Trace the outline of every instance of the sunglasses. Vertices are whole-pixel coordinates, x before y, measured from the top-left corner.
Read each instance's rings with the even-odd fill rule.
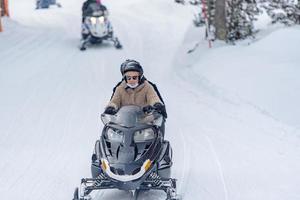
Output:
[[[138,80],[139,76],[125,76],[126,78],[126,80],[132,80],[130,79],[134,80]]]

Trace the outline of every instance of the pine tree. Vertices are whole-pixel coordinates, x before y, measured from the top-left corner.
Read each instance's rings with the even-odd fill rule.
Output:
[[[233,42],[237,40],[249,38],[254,38],[256,32],[254,25],[254,21],[257,20],[256,16],[265,10],[268,15],[272,18],[272,23],[280,22],[289,25],[300,24],[300,0],[277,0],[258,0],[258,2],[255,0],[194,0],[190,3],[197,6],[201,5],[202,11],[195,15],[194,24],[198,26],[204,25],[205,20],[203,17],[203,9],[207,9],[208,25],[207,37],[214,38],[213,34],[215,34],[218,39],[227,41],[228,42]]]
[[[253,24],[254,20],[258,20],[254,17],[259,14],[259,10],[255,1],[256,0],[229,0],[231,1],[227,1],[226,9],[227,13],[227,18],[226,22],[227,22],[226,26],[228,31],[227,38],[228,41],[233,41],[250,37],[254,37],[255,32]]]
[[[253,24],[253,21],[256,20],[255,15],[259,15],[259,10],[255,1],[256,0],[206,0],[206,8],[208,16],[209,27],[209,31],[211,38],[216,38],[230,42],[241,39],[244,39],[248,37],[254,37],[253,35],[255,32]],[[199,22],[198,25],[201,24],[200,17],[199,17],[197,22]]]
[[[270,1],[264,0],[259,1],[266,12],[272,19],[272,23],[282,23],[288,26],[290,26],[296,24],[300,24],[300,7],[299,3],[300,1],[298,0],[298,6],[297,3],[293,0],[268,0]]]

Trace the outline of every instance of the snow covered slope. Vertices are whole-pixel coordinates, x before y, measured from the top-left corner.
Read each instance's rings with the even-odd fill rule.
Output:
[[[296,50],[299,45],[299,27],[279,30],[267,35],[249,46],[241,45],[230,47],[219,44],[213,49],[208,49],[203,37],[204,30],[193,28],[191,23],[192,13],[185,7],[166,1],[127,0],[103,1],[110,11],[115,32],[125,48],[120,51],[109,45],[93,47],[84,52],[78,50],[82,1],[61,0],[62,8],[58,9],[54,7],[48,10],[34,10],[34,1],[15,0],[10,3],[12,19],[4,19],[5,32],[0,34],[0,187],[1,199],[48,200],[63,200],[72,198],[74,187],[78,185],[81,178],[90,176],[90,158],[94,143],[100,133],[102,126],[99,116],[110,97],[112,88],[120,78],[119,65],[127,58],[137,59],[144,65],[146,78],[156,82],[166,102],[169,116],[166,127],[166,136],[172,143],[175,158],[173,174],[178,180],[178,189],[184,199],[235,200],[298,200],[300,196],[300,155],[299,112],[297,104],[300,83],[297,79],[300,63]],[[131,194],[121,191],[105,191],[98,194],[99,199],[131,199]],[[140,199],[164,199],[160,192],[146,192]],[[194,53],[186,54],[198,41],[199,45]],[[284,38],[285,43],[278,42]]]

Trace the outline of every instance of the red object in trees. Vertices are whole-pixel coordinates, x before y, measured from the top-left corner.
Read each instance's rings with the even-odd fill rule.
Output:
[[[202,11],[205,19],[206,31],[206,35],[208,38],[209,48],[211,48],[211,41],[209,37],[210,32],[208,31],[210,31],[208,21],[208,19],[206,7],[206,0],[201,0],[202,4]]]
[[[9,16],[8,1],[9,0],[0,0],[1,12],[1,16]]]
[[[4,15],[9,16],[8,2],[8,0],[3,0],[4,6],[3,5],[4,9]]]
[[[3,32],[3,28],[1,18],[3,13],[3,16],[7,16],[9,17],[8,1],[9,0],[0,0],[1,1],[0,8],[0,32]]]
[[[0,32],[3,32],[3,29],[1,19],[1,14],[0,16]]]

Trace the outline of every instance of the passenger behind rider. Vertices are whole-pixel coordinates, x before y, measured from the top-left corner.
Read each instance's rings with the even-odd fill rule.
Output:
[[[110,101],[105,109],[104,113],[114,115],[122,106],[129,105],[136,105],[142,107],[144,112],[149,112],[153,109],[162,114],[166,119],[167,117],[166,109],[160,96],[156,90],[156,86],[151,83],[145,78],[143,73],[143,69],[139,62],[132,60],[126,60],[121,66],[121,70],[123,77],[122,82],[117,85]]]

